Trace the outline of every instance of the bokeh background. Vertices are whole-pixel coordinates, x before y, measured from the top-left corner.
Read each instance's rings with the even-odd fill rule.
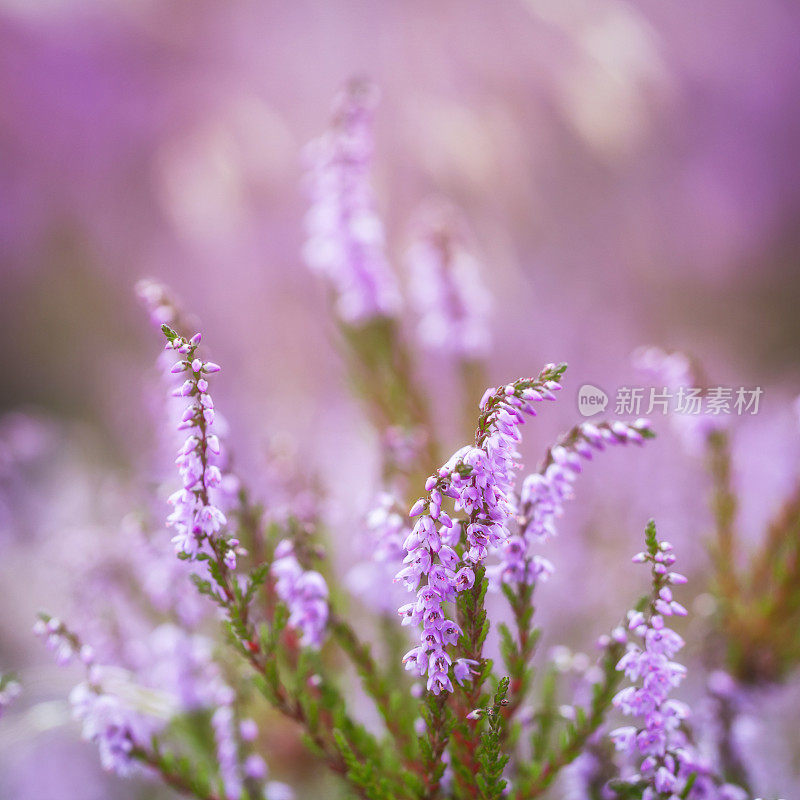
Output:
[[[76,581],[114,540],[136,474],[154,462],[153,409],[161,402],[153,362],[161,346],[132,290],[138,278],[153,277],[170,285],[201,322],[215,359],[225,366],[217,392],[238,462],[259,488],[275,437],[323,485],[337,556],[347,567],[363,514],[377,488],[375,437],[347,390],[324,289],[303,265],[302,146],[325,128],[336,90],[352,75],[369,76],[380,88],[374,181],[397,271],[415,212],[430,195],[445,195],[462,209],[469,222],[493,301],[491,380],[533,373],[544,361],[569,360],[567,399],[529,431],[525,451],[533,460],[552,436],[578,417],[573,393],[585,381],[613,392],[638,381],[629,354],[642,343],[685,349],[701,359],[715,383],[764,387],[760,415],[737,422],[736,482],[744,490],[741,529],[752,541],[796,477],[800,447],[792,399],[799,393],[800,109],[800,7],[790,0],[486,0],[179,3],[71,0],[1,0],[0,5],[0,333],[3,365],[0,404],[5,419],[0,500],[0,666],[30,675],[21,717],[0,724],[0,796],[13,799],[153,797],[156,790],[103,777],[92,751],[64,721],[58,693],[70,684],[29,632],[37,608],[72,609]],[[570,510],[551,555],[560,570],[542,600],[542,611],[583,648],[613,621],[637,586],[621,555],[635,551],[644,520],[655,515],[702,583],[708,515],[701,463],[683,450],[665,422],[647,453],[610,454],[604,468],[582,478],[583,503]],[[436,393],[436,414],[446,431],[455,401],[452,383],[434,354],[420,361],[420,375]],[[779,730],[780,695],[768,726]],[[413,309],[407,310],[408,336],[414,338]]]

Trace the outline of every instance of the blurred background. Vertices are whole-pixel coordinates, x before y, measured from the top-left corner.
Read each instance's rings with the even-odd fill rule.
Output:
[[[800,105],[800,6],[790,0],[488,0],[187,3],[69,0],[0,0],[0,336],[3,340],[0,441],[0,668],[28,672],[27,715],[0,734],[0,797],[15,799],[153,797],[156,790],[103,777],[94,753],[62,719],[58,694],[71,684],[29,633],[37,608],[72,609],[75,582],[114,542],[135,471],[153,463],[158,445],[152,422],[161,397],[153,365],[161,346],[133,292],[139,277],[163,280],[199,319],[213,358],[224,366],[216,389],[237,461],[258,487],[275,437],[321,480],[339,556],[345,562],[361,518],[377,488],[375,438],[347,389],[324,288],[303,266],[302,146],[325,128],[336,91],[353,75],[369,76],[380,88],[374,182],[394,264],[403,279],[403,254],[415,211],[431,195],[444,195],[461,208],[471,229],[493,303],[491,381],[534,373],[545,361],[569,361],[565,399],[525,433],[531,465],[551,438],[578,418],[574,392],[585,382],[608,391],[637,382],[629,354],[643,343],[687,350],[701,359],[714,384],[764,387],[760,415],[739,422],[735,481],[744,488],[741,531],[753,539],[794,482],[800,453],[792,399],[800,390],[800,269]],[[611,453],[604,468],[582,477],[583,509],[571,509],[550,555],[559,570],[542,601],[543,615],[561,615],[573,645],[587,648],[638,589],[621,556],[636,551],[644,520],[653,515],[702,576],[707,512],[701,464],[660,426],[646,453]],[[434,354],[420,359],[419,374],[436,392],[436,414],[446,428],[454,392]],[[621,562],[613,590],[585,578]],[[569,558],[559,557],[565,536],[573,537]]]

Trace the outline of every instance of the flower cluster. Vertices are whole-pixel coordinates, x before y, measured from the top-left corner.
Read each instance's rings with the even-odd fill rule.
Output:
[[[213,402],[209,393],[208,375],[219,371],[219,366],[212,362],[202,360],[195,355],[201,339],[199,332],[187,341],[165,325],[162,329],[168,338],[167,347],[180,355],[172,370],[173,374],[186,374],[185,382],[172,393],[176,396],[189,399],[178,429],[189,432],[176,460],[183,487],[168,499],[174,509],[166,523],[176,531],[173,541],[176,551],[191,559],[196,559],[205,543],[221,554],[227,567],[234,570],[236,564],[236,550],[238,543],[235,539],[225,540],[219,534],[226,521],[225,513],[212,501],[211,490],[222,483],[221,469],[215,462],[221,451],[219,439],[213,432],[215,414]]]
[[[284,539],[277,545],[271,571],[275,581],[275,589],[278,596],[289,609],[288,625],[300,632],[301,645],[319,649],[323,640],[328,618],[328,588],[324,577],[317,571],[304,569],[296,557],[294,545],[290,539]]]
[[[308,238],[303,255],[309,268],[325,276],[336,288],[338,313],[347,324],[360,325],[376,316],[395,316],[399,306],[399,293],[385,254],[383,225],[377,213],[369,178],[373,147],[372,136],[372,118],[377,99],[377,90],[369,84],[354,81],[342,94],[337,102],[332,126],[326,134],[311,143],[307,150],[309,169],[308,177],[311,205],[306,220]]]
[[[487,319],[489,307],[489,295],[481,281],[479,265],[467,246],[462,224],[451,207],[437,203],[425,208],[419,219],[414,240],[407,253],[407,260],[415,307],[420,315],[419,332],[422,343],[433,349],[449,352],[463,359],[475,359],[485,356],[490,343]]]
[[[652,522],[648,525],[645,550],[634,557],[634,562],[650,564],[653,590],[648,607],[628,613],[628,629],[639,641],[629,642],[626,653],[616,666],[632,682],[614,697],[613,704],[626,715],[641,719],[640,728],[632,725],[618,728],[610,733],[616,749],[633,759],[641,758],[637,772],[627,779],[628,784],[643,786],[642,800],[672,800],[676,798],[718,798],[722,800],[744,800],[746,795],[737,787],[720,783],[696,752],[682,728],[690,713],[688,706],[669,696],[673,689],[680,685],[686,675],[686,668],[672,659],[685,646],[682,637],[664,623],[666,617],[687,615],[686,609],[673,598],[672,586],[687,582],[684,576],[671,570],[675,560],[671,544],[657,539],[655,526]]]
[[[97,745],[103,768],[124,777],[136,773],[141,768],[133,756],[134,749],[147,743],[152,733],[152,728],[145,719],[118,696],[103,691],[98,687],[86,682],[77,685],[69,695],[74,719],[81,723],[83,738]]]
[[[404,625],[422,625],[420,643],[403,657],[406,668],[421,676],[428,674],[427,689],[435,694],[454,690],[449,675],[451,664],[454,678],[460,682],[470,675],[472,664],[460,658],[454,666],[446,647],[457,643],[461,635],[460,627],[445,616],[444,603],[454,601],[457,593],[470,589],[476,580],[473,566],[483,563],[491,549],[497,548],[509,535],[507,525],[514,512],[513,489],[519,455],[515,446],[521,437],[519,428],[527,415],[536,415],[535,404],[545,399],[554,400],[565,365],[547,365],[537,378],[524,379],[500,388],[487,390],[480,404],[481,411],[475,445],[459,449],[441,469],[426,481],[427,497],[416,501],[409,514],[420,517],[404,543],[406,565],[396,577],[410,591],[417,591],[417,600],[398,609]],[[468,514],[468,519],[454,520],[441,508],[444,496],[453,499],[456,510]]]
[[[251,753],[245,757],[243,743],[254,740],[253,724],[238,726],[235,710],[236,692],[225,681],[217,663],[212,659],[212,643],[203,636],[188,633],[169,623],[156,628],[138,649],[141,656],[133,671],[98,663],[93,648],[85,644],[58,619],[43,617],[35,627],[62,665],[78,659],[86,668],[86,679],[74,688],[70,696],[73,715],[81,724],[84,738],[96,744],[104,767],[122,776],[134,774],[145,764],[154,764],[153,736],[163,731],[177,714],[208,710],[215,745],[216,765],[225,800],[238,800],[242,795],[246,780],[261,783],[266,779],[267,767],[260,755]],[[280,795],[282,784],[267,784],[265,788],[276,788]]]
[[[547,559],[532,553],[532,548],[554,535],[556,521],[563,513],[564,503],[573,497],[573,484],[583,467],[582,460],[591,460],[596,452],[603,451],[606,447],[633,443],[640,444],[654,435],[648,421],[639,419],[633,423],[618,421],[597,424],[585,422],[575,427],[550,450],[541,468],[524,479],[520,494],[519,533],[507,538],[501,548],[501,562],[487,570],[492,580],[512,585],[532,584],[541,579],[545,581],[553,571],[553,566]]]
[[[77,658],[86,668],[86,680],[75,687],[69,696],[74,718],[81,723],[83,738],[98,745],[102,766],[125,778],[141,769],[133,753],[137,748],[147,746],[155,732],[164,726],[175,708],[163,699],[159,693],[147,693],[148,713],[144,713],[138,706],[145,707],[145,696],[129,679],[124,671],[96,664],[94,650],[84,643],[57,618],[43,616],[34,627],[34,632],[45,639],[47,647],[54,652],[58,665],[65,665]]]

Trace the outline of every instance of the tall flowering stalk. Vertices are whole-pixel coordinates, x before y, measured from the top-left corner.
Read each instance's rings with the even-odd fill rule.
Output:
[[[378,89],[368,81],[351,80],[336,100],[332,122],[328,130],[306,147],[307,179],[310,207],[306,217],[307,238],[303,257],[311,270],[325,277],[333,288],[340,331],[353,380],[384,439],[419,439],[419,449],[431,466],[438,461],[438,450],[430,420],[427,400],[415,379],[410,355],[400,331],[402,304],[398,284],[386,253],[384,227],[376,208],[370,177],[374,147],[373,119],[378,100]],[[411,465],[401,463],[386,447],[385,476],[388,480],[411,469]]]
[[[672,659],[684,646],[683,638],[666,624],[666,619],[687,614],[686,610],[673,596],[673,586],[685,583],[687,578],[671,570],[675,560],[671,544],[658,540],[655,525],[652,521],[647,526],[645,539],[646,549],[634,557],[634,562],[647,564],[650,568],[652,588],[651,595],[642,609],[631,611],[628,617],[628,629],[632,637],[625,654],[616,666],[631,683],[616,695],[613,704],[625,714],[640,720],[640,724],[617,728],[610,735],[618,751],[625,753],[637,766],[619,787],[626,798],[633,789],[644,800],[660,800],[714,798],[721,800],[745,800],[746,794],[742,789],[718,780],[709,765],[700,758],[685,732],[684,725],[690,714],[689,706],[669,696],[686,677],[686,668]]]
[[[482,701],[482,687],[488,675],[482,649],[489,628],[483,605],[487,584],[483,562],[509,535],[508,525],[514,512],[513,491],[519,456],[516,447],[525,418],[536,414],[535,405],[544,400],[554,400],[566,365],[547,365],[536,378],[521,379],[498,389],[490,388],[482,398],[474,445],[461,448],[425,484],[427,496],[417,501],[409,513],[419,518],[404,545],[407,565],[397,576],[411,590],[417,590],[417,599],[399,609],[404,624],[420,625],[420,644],[404,656],[406,668],[421,676],[427,675],[427,690],[433,696],[454,691],[453,680],[464,687],[458,701],[452,758],[455,778],[464,789],[466,774],[478,772],[481,723],[472,713]],[[447,719],[442,702],[429,704],[428,729],[441,748],[447,745]],[[433,757],[425,767],[431,792],[437,792],[442,770]],[[466,515],[455,519],[441,509],[445,497],[454,501],[454,511]],[[457,600],[458,624],[448,618],[444,604]],[[454,661],[447,648],[458,644],[460,655]],[[496,768],[483,764],[490,772]]]
[[[207,573],[205,566],[186,556],[185,561],[165,560],[160,528],[147,535],[146,526],[140,523],[135,540],[131,545],[136,551],[136,557],[132,561],[151,602],[162,611],[169,609],[184,624],[196,626],[212,607],[196,594],[186,594],[185,579],[193,570]],[[164,461],[172,457],[177,442],[184,444],[178,458],[179,465],[185,461],[186,430],[191,423],[188,419],[187,397],[191,405],[191,381],[187,384],[186,371],[175,371],[175,349],[169,339],[157,362],[163,384],[172,399],[165,405],[159,395],[159,412],[154,415],[158,421],[158,441],[164,451]],[[208,437],[214,434],[213,447],[206,448],[205,488],[211,505],[225,517],[239,506],[240,482],[230,469],[221,434],[227,427],[225,421],[213,406],[207,387],[209,374],[205,374],[198,386],[205,394],[199,401],[212,413],[203,415]],[[190,330],[191,315],[185,313],[168,287],[153,279],[143,279],[136,283],[136,292],[147,311],[151,322],[158,331],[163,333],[165,328],[181,339],[186,339],[175,332]],[[175,541],[176,546],[199,546],[199,540],[185,537],[186,530],[182,528],[183,541]],[[172,482],[172,471],[162,477],[166,485]],[[228,555],[230,564],[234,560]]]
[[[59,619],[42,615],[33,630],[45,640],[47,647],[54,652],[56,660],[62,666],[77,660],[85,666],[86,680],[73,689],[70,700],[74,718],[81,723],[84,738],[97,744],[103,767],[125,778],[142,771],[143,764],[153,760],[151,746],[154,736],[164,728],[175,709],[163,695],[145,691],[134,684],[123,673],[96,663],[94,651]],[[109,681],[115,689],[108,688]]]
[[[370,178],[373,150],[372,129],[374,112],[378,99],[376,86],[363,81],[353,81],[340,95],[336,102],[332,125],[325,134],[308,145],[306,154],[309,167],[308,182],[311,206],[306,218],[308,237],[304,252],[307,266],[330,280],[336,292],[338,313],[348,325],[361,325],[376,317],[392,317],[399,311],[399,292],[386,256],[383,225],[377,213]]]
[[[214,461],[221,451],[219,439],[213,431],[215,414],[213,401],[209,393],[208,376],[220,370],[216,363],[199,359],[196,354],[201,338],[199,333],[187,340],[165,325],[161,328],[168,340],[166,347],[177,354],[178,358],[172,369],[173,373],[186,376],[184,383],[173,391],[174,396],[187,399],[187,405],[178,428],[188,434],[176,460],[183,487],[171,496],[169,502],[175,508],[168,519],[168,525],[176,531],[173,541],[177,552],[188,559],[195,560],[204,548],[220,556],[227,569],[235,569],[238,540],[225,538],[221,532],[227,520],[225,514],[213,501],[212,492],[222,481],[221,471]]]
[[[442,690],[452,692],[451,670],[456,681],[463,682],[478,663],[476,658],[458,659],[455,664],[445,648],[456,644],[462,634],[461,628],[445,616],[444,604],[455,600],[457,594],[473,588],[476,580],[475,570],[509,535],[507,525],[513,513],[513,478],[519,455],[515,448],[520,438],[519,427],[525,420],[525,415],[536,415],[534,404],[544,399],[553,399],[566,365],[547,365],[537,378],[519,380],[502,388],[488,390],[482,401],[475,445],[460,448],[426,483],[427,496],[413,504],[409,515],[419,517],[404,545],[406,566],[396,576],[411,591],[417,590],[417,600],[400,608],[403,624],[420,625],[420,644],[403,657],[407,669],[428,677],[427,689],[437,695]],[[454,520],[441,508],[445,496],[454,500],[456,512],[465,512],[466,518]],[[480,642],[471,641],[471,654],[480,656]]]

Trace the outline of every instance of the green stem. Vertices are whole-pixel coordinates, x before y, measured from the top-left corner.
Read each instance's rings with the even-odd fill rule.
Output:
[[[447,694],[443,693],[437,696],[429,693],[426,697],[426,735],[421,742],[422,748],[422,766],[423,788],[421,800],[437,800],[441,792],[441,779],[445,766],[442,758],[450,736],[450,726],[447,713]]]
[[[464,797],[478,797],[478,788],[473,777],[479,770],[478,751],[484,727],[482,718],[469,718],[468,714],[484,704],[483,687],[490,671],[490,666],[483,657],[483,647],[488,630],[487,617],[484,604],[488,583],[483,565],[476,565],[474,586],[458,598],[458,621],[464,634],[460,643],[463,657],[476,661],[475,672],[458,691],[456,709],[457,721],[453,734],[454,777]]]
[[[715,569],[715,579],[725,607],[735,603],[739,585],[736,569],[736,542],[735,521],[737,506],[737,499],[732,487],[732,468],[729,438],[725,431],[714,431],[707,437],[707,457],[713,485],[711,501],[711,506],[715,523],[715,542],[712,552]]]

